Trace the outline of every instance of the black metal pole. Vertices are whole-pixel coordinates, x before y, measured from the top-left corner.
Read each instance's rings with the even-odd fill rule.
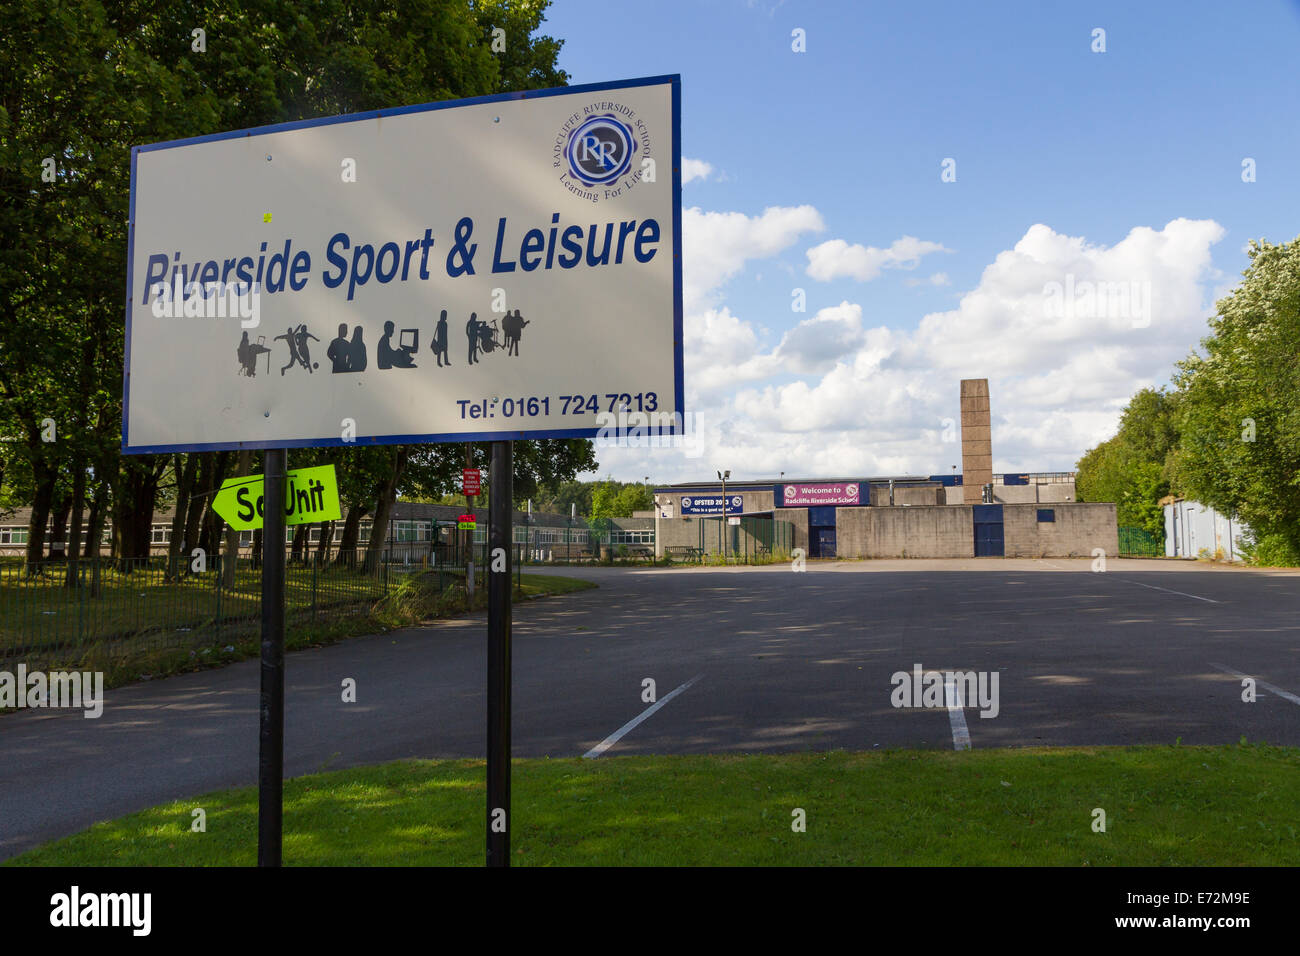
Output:
[[[511,441],[494,441],[491,446],[489,539],[487,721],[487,811],[486,866],[504,867],[509,865],[511,718],[511,584],[513,473],[513,446]]]
[[[285,534],[284,502],[285,498],[286,450],[269,448],[265,453],[262,594],[261,684],[260,697],[258,857],[258,867],[280,867],[282,859],[284,680]]]

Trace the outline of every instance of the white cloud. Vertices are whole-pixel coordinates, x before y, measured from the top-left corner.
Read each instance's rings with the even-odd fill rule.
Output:
[[[814,279],[826,281],[845,276],[867,281],[877,278],[882,270],[888,268],[912,269],[916,267],[924,255],[948,250],[940,243],[924,241],[908,235],[896,240],[886,249],[850,244],[841,239],[828,240],[808,250],[807,274]]]
[[[904,280],[904,284],[909,287],[914,287],[923,285],[940,286],[947,286],[951,284],[951,280],[947,273],[939,272],[931,275],[925,279],[908,279]]]
[[[776,351],[784,369],[799,373],[817,373],[829,370],[839,359],[850,356],[862,345],[864,338],[861,306],[846,301],[837,306],[822,309],[813,317],[805,320],[786,333]]]
[[[1205,332],[1205,281],[1212,273],[1210,249],[1225,233],[1214,221],[1176,219],[1159,231],[1137,226],[1122,240],[1111,247],[1089,244],[1084,238],[1062,235],[1041,224],[1032,225],[1014,248],[1003,252],[985,269],[978,287],[963,296],[956,309],[924,316],[913,340],[929,365],[939,369],[998,370],[1004,376],[1035,376],[1047,370],[1078,371],[1073,365],[1086,355],[1112,354],[1114,365],[1070,377],[1072,390],[1087,393],[1097,375],[1150,376],[1187,351]],[[1090,302],[1076,294],[1080,289],[1143,289],[1150,305],[1116,303],[1097,296]],[[1055,286],[1077,290],[1070,307],[1061,312],[1052,307],[1061,298],[1047,291]]]
[[[766,351],[752,325],[720,304],[688,316],[685,348],[688,407],[706,421],[704,456],[690,459],[679,451],[600,450],[601,467],[653,475],[659,480],[699,480],[713,461],[744,479],[777,475],[858,475],[947,472],[960,458],[960,444],[943,441],[944,419],[959,419],[958,384],[963,377],[990,379],[995,470],[1070,470],[1083,451],[1114,433],[1120,409],[1139,388],[1167,383],[1173,366],[1204,336],[1219,276],[1210,253],[1225,231],[1214,221],[1175,219],[1161,228],[1137,227],[1110,247],[1034,224],[1013,247],[998,254],[954,309],[925,315],[914,330],[867,326],[860,305],[843,302],[799,323]],[[737,214],[705,216],[712,237],[728,239],[726,254],[715,250],[702,274],[721,278],[704,295],[765,250],[779,250],[820,216],[783,209],[752,219]],[[1068,282],[1077,288],[1136,283],[1150,291],[1149,311],[1144,320],[1107,307],[1104,296],[1053,315],[1044,288]]]
[[[747,260],[771,257],[787,249],[805,232],[821,232],[825,227],[819,212],[809,204],[796,207],[767,207],[760,216],[751,217],[739,212],[704,212],[695,206],[683,211],[683,271],[685,307],[688,312],[697,311],[713,304],[717,292],[724,283],[742,270]]]
[[[683,157],[681,171],[682,184],[685,185],[696,180],[707,180],[713,173],[714,167],[706,161]]]

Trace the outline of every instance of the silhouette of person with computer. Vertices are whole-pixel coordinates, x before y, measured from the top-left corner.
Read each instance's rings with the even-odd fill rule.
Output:
[[[391,340],[395,330],[395,325],[391,320],[385,322],[384,329],[385,333],[379,343],[377,353],[377,364],[380,369],[401,368],[416,368],[412,355],[412,349],[405,346],[392,347]]]
[[[269,354],[272,350],[260,343],[264,340],[261,336],[257,343],[250,343],[248,331],[244,331],[236,353],[241,367],[240,374],[250,377],[255,377],[257,361],[261,354]]]

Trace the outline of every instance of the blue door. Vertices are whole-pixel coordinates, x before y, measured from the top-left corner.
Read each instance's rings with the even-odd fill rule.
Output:
[[[974,543],[974,553],[976,557],[987,556],[1004,556],[1004,537],[1002,505],[973,505]]]
[[[809,510],[809,536],[811,557],[834,558],[836,545],[836,506],[811,506]]]

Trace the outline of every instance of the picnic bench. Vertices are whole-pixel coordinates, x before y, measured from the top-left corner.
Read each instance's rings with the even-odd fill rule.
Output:
[[[671,558],[678,558],[702,562],[704,554],[704,549],[692,546],[666,546],[665,553]]]

